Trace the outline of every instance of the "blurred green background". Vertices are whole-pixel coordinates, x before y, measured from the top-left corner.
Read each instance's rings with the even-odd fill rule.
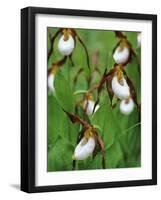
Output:
[[[72,157],[76,144],[78,134],[80,130],[80,126],[76,124],[72,124],[66,114],[62,111],[62,107],[69,112],[75,112],[75,104],[82,99],[82,95],[74,95],[74,92],[81,90],[87,90],[91,87],[99,82],[106,68],[107,71],[113,67],[114,63],[112,56],[113,50],[119,40],[115,35],[114,31],[107,31],[80,29],[76,29],[77,33],[83,41],[88,50],[90,61],[91,71],[88,70],[86,55],[84,50],[80,43],[77,41],[76,46],[73,52],[73,57],[74,67],[68,58],[67,61],[58,71],[55,76],[55,92],[54,96],[49,90],[48,95],[48,161],[47,159],[48,166],[47,171],[63,171],[72,170]],[[101,94],[101,98],[99,103],[100,109],[92,116],[88,118],[91,124],[101,127],[99,133],[103,139],[106,151],[106,164],[107,168],[116,168],[141,167],[141,125],[137,109],[135,108],[131,115],[125,116],[119,112],[119,103],[114,110],[111,108],[109,98],[106,90],[104,89]],[[137,59],[134,56],[131,63],[126,66],[126,71],[128,75],[133,82],[136,90],[138,102],[140,103],[140,84],[141,86],[140,74],[138,68],[137,60],[140,59],[140,49],[137,48],[137,32],[124,32],[130,42],[137,53]],[[101,155],[99,152],[93,160],[90,156],[87,160],[77,162],[76,170],[95,169],[102,169],[101,160]],[[57,45],[60,36],[58,36],[54,44],[54,52],[48,62],[48,68],[50,68],[52,63],[61,59],[62,57],[58,50]],[[50,47],[50,35],[54,34],[59,29],[55,28],[47,28],[48,40],[48,50]],[[79,76],[76,86],[73,81],[77,73],[82,67],[83,69],[82,73]],[[80,117],[82,117],[82,108],[80,106],[78,112]],[[92,76],[94,77],[89,86],[88,79]],[[96,74],[95,66],[100,72]],[[96,99],[96,91],[92,94]],[[94,55],[97,62],[94,63]]]

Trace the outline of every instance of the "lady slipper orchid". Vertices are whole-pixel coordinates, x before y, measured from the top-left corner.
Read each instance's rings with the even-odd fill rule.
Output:
[[[127,99],[130,95],[130,90],[128,85],[124,77],[122,75],[121,79],[120,77],[116,75],[112,78],[111,87],[112,85],[112,89],[117,98],[121,99],[119,100]]]
[[[87,115],[92,115],[93,114],[93,110],[95,112],[94,113],[99,109],[99,105],[96,105],[95,110],[94,110],[95,102],[93,99],[92,94],[91,93],[87,93],[85,96],[85,100],[83,102],[83,107]]]
[[[78,116],[72,113],[66,112],[68,111],[63,110],[67,115],[71,121],[73,123],[77,123],[81,125],[81,129],[78,135],[77,141],[77,145],[74,151],[74,153],[72,157],[73,161],[73,169],[76,169],[76,161],[79,160],[83,160],[87,158],[92,155],[93,160],[99,151],[102,155],[102,168],[105,169],[106,167],[106,161],[105,150],[105,146],[103,141],[99,134],[96,130],[96,126],[91,125],[86,121]]]
[[[52,68],[49,70],[48,81],[48,87],[50,91],[55,92],[54,82],[55,78],[55,75],[57,71],[59,66],[58,67],[59,63],[58,61],[57,64],[53,64]]]
[[[140,47],[141,45],[141,33],[138,33],[137,38],[137,46]]]
[[[87,140],[84,138],[83,137],[77,146],[74,152],[73,159],[76,160],[83,160],[87,158],[91,155],[92,155],[93,152],[95,147],[95,141],[93,137],[91,137]]]
[[[121,101],[120,106],[120,110],[122,114],[127,115],[128,115],[133,111],[134,107],[134,102],[132,98],[127,98],[129,99],[125,99]]]
[[[82,160],[86,159],[90,156],[91,156],[95,148],[96,144],[95,140],[92,134],[93,133],[87,130],[84,134],[84,136],[80,141],[76,147],[74,152],[73,159],[74,160]]]
[[[48,80],[48,87],[50,91],[54,92],[55,91],[54,84],[55,75],[52,73],[50,75],[49,73]]]
[[[113,58],[117,64],[119,64],[123,66],[125,66],[128,62],[129,64],[132,58],[132,56],[136,56],[135,50],[133,49],[132,45],[128,39],[126,35],[122,34],[124,33],[120,31],[115,31],[115,33],[116,37],[120,39],[120,40],[117,44],[113,51]]]
[[[61,36],[58,43],[58,47],[59,51],[63,56],[67,56],[71,54],[74,48],[74,46],[75,46],[73,37],[68,33],[68,35],[65,35],[65,34]]]
[[[51,43],[50,47],[48,51],[48,61],[49,61],[54,51],[54,44],[56,40],[56,39],[60,34],[60,37],[58,43],[58,49],[60,53],[64,56],[67,56],[71,62],[72,66],[74,65],[73,59],[72,58],[72,54],[75,47],[77,41],[81,44],[85,52],[87,61],[88,68],[90,69],[89,57],[87,48],[85,44],[82,40],[78,34],[75,29],[71,28],[60,28],[59,30],[54,33],[55,34],[51,36],[50,34],[49,38]]]
[[[55,91],[54,84],[55,75],[60,67],[64,64],[67,58],[65,55],[62,59],[52,64],[51,68],[48,70],[48,87],[50,91],[54,92]]]
[[[83,105],[83,107],[86,111],[87,115],[92,115],[93,113],[93,111],[95,103],[93,100],[84,100]],[[96,105],[94,113],[99,109],[99,105]]]
[[[113,56],[113,58],[117,64],[125,64],[128,60],[130,56],[130,49],[126,46],[118,46],[115,50]]]

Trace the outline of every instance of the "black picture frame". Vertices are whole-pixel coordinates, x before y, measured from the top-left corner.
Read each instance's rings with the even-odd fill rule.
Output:
[[[93,189],[102,188],[121,187],[130,186],[153,185],[157,185],[157,16],[148,14],[134,14],[128,13],[110,12],[82,10],[61,9],[49,8],[32,7],[28,7],[21,10],[21,190],[29,193],[71,190]],[[77,16],[101,17],[106,18],[127,19],[144,20],[148,20],[152,21],[152,179],[146,180],[134,180],[128,181],[110,182],[90,183],[66,185],[42,186],[41,187],[35,186],[35,14],[41,14]]]

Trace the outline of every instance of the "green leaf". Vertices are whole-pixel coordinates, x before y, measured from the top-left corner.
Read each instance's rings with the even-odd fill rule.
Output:
[[[73,124],[69,119],[68,117],[67,121],[68,119],[68,139],[67,137],[68,141],[70,141],[75,147],[77,139],[79,131],[80,125],[78,124]]]
[[[70,85],[65,79],[63,75],[62,75],[60,70],[59,70],[56,75],[55,78],[55,85],[56,95],[59,103],[61,107],[68,111],[69,112],[73,112],[74,110],[74,100],[72,91],[70,87]]]
[[[126,130],[130,127],[139,122],[139,114],[137,109],[135,105],[135,107],[132,113],[128,115],[127,116],[121,113],[119,108],[120,104],[120,101],[117,106],[113,109],[113,115],[115,120],[119,126],[120,131],[117,133],[120,134]]]
[[[63,111],[62,110],[54,96],[50,95],[48,95],[48,146],[50,146],[54,144],[57,139],[59,135],[63,137],[64,136],[65,138],[68,134],[68,124],[67,117]]]
[[[125,167],[124,162],[124,154],[123,154],[121,146],[119,142],[117,141],[116,141],[106,150],[106,154],[107,160],[106,158],[107,162],[106,160],[107,164],[107,168],[117,168],[123,166],[121,167]]]
[[[113,144],[115,135],[118,134],[119,129],[118,128],[112,113],[112,109],[109,102],[109,98],[108,100],[106,97],[104,103],[94,115],[92,119],[92,124],[100,127],[102,131],[102,133],[101,135],[105,144],[105,147],[108,147],[112,145]]]
[[[125,159],[125,166],[130,167],[137,167],[141,165],[141,134],[140,125],[139,123],[136,127],[135,125],[128,129],[127,130],[127,131],[122,133],[119,137],[120,144],[121,144]]]
[[[92,157],[93,156],[91,156],[85,160],[81,161],[76,161],[78,162],[77,166],[77,170],[83,170],[98,169],[102,169],[102,157],[101,153],[99,153],[95,156],[94,160]]]
[[[74,95],[84,94],[87,93],[87,90],[76,90],[78,91],[74,92]]]
[[[49,152],[48,150],[48,172],[53,171],[63,171],[72,170],[72,157],[74,149],[72,145],[69,143],[68,143],[60,137],[59,137],[57,141],[53,147]]]
[[[140,124],[136,124],[128,129],[122,133],[117,137],[116,137],[114,142],[112,146],[108,148],[106,148],[107,163],[107,167],[110,168],[132,167],[140,167],[141,163],[141,139],[140,128]]]

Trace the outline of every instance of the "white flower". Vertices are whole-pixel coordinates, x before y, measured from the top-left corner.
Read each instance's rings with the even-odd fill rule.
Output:
[[[93,152],[96,144],[95,145],[95,141],[93,137],[89,137],[88,141],[87,139],[83,137],[80,141],[76,147],[74,152],[73,159],[78,160],[83,160],[87,158],[91,155],[92,155]]]
[[[117,64],[123,64],[127,62],[129,58],[130,54],[130,51],[128,47],[126,47],[126,46],[121,48],[119,45],[115,50],[114,55],[113,53],[113,58]]]
[[[93,100],[84,100],[83,104],[83,108],[87,110],[86,111],[87,115],[92,115],[95,103]],[[99,105],[98,104],[95,108],[95,112],[94,110],[95,113],[99,108]]]
[[[141,34],[140,32],[137,36],[137,46],[140,47],[141,45]]]
[[[55,91],[54,84],[55,75],[52,73],[50,73],[48,77],[48,85],[49,91],[50,89],[53,93]]]
[[[114,93],[118,98],[122,100],[123,99],[127,99],[130,95],[130,93],[129,86],[128,86],[126,81],[125,78],[122,78],[122,84],[119,83],[117,76],[114,76],[112,80],[111,87],[112,85],[112,89]]]
[[[127,115],[128,115],[133,111],[134,107],[134,102],[132,98],[128,99],[129,100],[126,99],[122,100],[120,104],[120,110],[122,114]]]
[[[67,56],[71,54],[74,48],[74,40],[72,36],[70,34],[69,37],[67,40],[64,40],[64,36],[63,34],[59,40],[58,44],[58,48],[60,52],[63,56]]]

